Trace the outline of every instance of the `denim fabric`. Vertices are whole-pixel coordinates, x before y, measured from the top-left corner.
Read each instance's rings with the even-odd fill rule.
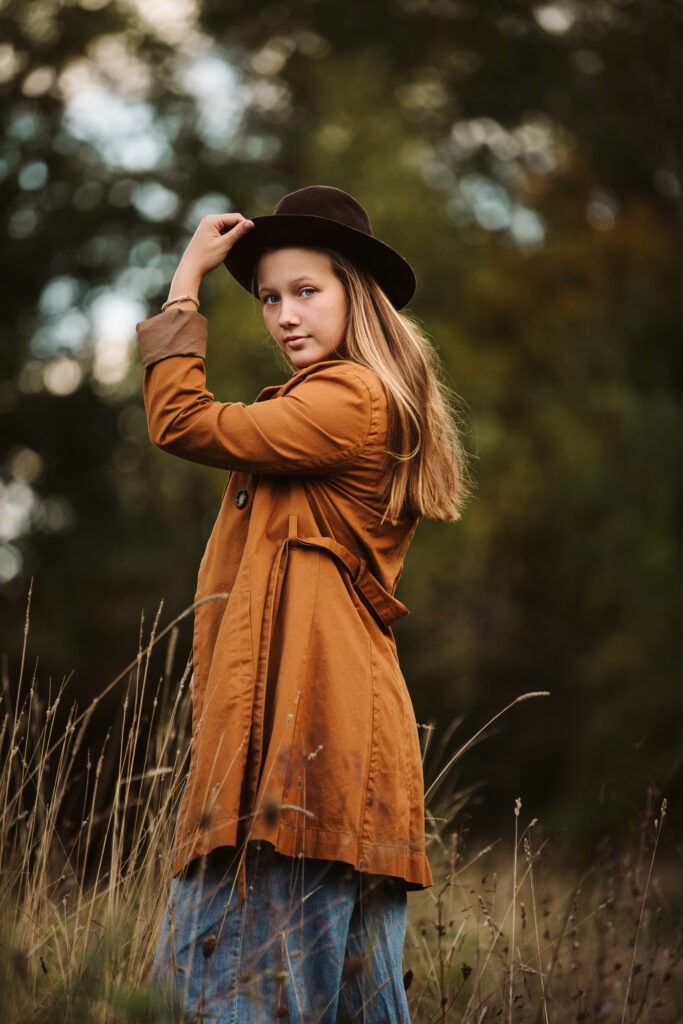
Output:
[[[407,921],[406,886],[402,879],[360,873],[342,862],[281,856],[266,842],[249,842],[246,851],[246,898],[241,912],[238,903],[237,860],[234,849],[223,848],[191,864],[189,872],[173,879],[153,972],[160,1000],[160,1021],[215,1021],[219,1024],[248,1024],[282,1020],[297,1024],[328,1023],[352,1021],[364,1024],[409,1024],[410,1018],[402,978],[402,953]]]

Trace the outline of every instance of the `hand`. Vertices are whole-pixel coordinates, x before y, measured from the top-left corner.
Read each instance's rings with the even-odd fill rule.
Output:
[[[228,252],[237,240],[253,228],[253,222],[248,220],[238,213],[207,215],[201,220],[181,259],[172,281],[168,295],[169,299],[187,294],[198,296],[200,285],[203,277],[223,261]],[[197,309],[193,303],[186,301],[176,304],[171,308],[192,311]]]
[[[192,279],[193,275],[201,281],[204,275],[223,262],[228,252],[237,241],[253,228],[253,222],[245,218],[239,212],[204,216],[200,222],[182,257],[180,265],[187,273],[188,279]]]

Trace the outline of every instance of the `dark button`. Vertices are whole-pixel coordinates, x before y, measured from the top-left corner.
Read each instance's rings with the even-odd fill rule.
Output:
[[[247,490],[241,489],[236,496],[235,503],[237,508],[241,510],[247,505],[249,496]]]

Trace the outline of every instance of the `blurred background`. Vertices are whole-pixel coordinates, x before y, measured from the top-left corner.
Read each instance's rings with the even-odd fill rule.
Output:
[[[25,670],[45,696],[69,676],[69,692],[83,708],[136,654],[142,614],[146,635],[163,598],[162,625],[192,603],[199,561],[218,509],[226,474],[177,460],[153,447],[147,434],[134,323],[159,311],[178,261],[201,216],[210,212],[270,213],[284,193],[315,182],[346,188],[367,207],[375,233],[403,253],[416,269],[419,287],[411,308],[436,343],[459,404],[474,484],[474,495],[458,524],[420,523],[398,591],[413,613],[395,628],[401,660],[420,724],[436,724],[426,774],[506,703],[525,691],[550,690],[552,696],[518,705],[464,758],[450,786],[472,792],[457,824],[476,841],[510,831],[515,798],[568,844],[587,850],[638,820],[647,801],[669,796],[668,849],[680,842],[681,755],[680,516],[683,199],[683,4],[678,0],[503,0],[268,0],[5,0],[0,5],[0,189],[3,212],[0,402],[0,649],[4,684],[11,690],[18,678],[30,579],[33,585]],[[252,299],[219,267],[202,284],[202,311],[209,320],[208,386],[217,399],[251,401],[263,386],[286,379]],[[101,733],[121,714],[121,687],[98,710]],[[191,620],[184,619],[176,656],[181,668],[191,650]]]

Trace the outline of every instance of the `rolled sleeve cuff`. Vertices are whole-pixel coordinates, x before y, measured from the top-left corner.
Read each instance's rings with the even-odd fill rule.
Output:
[[[165,358],[178,355],[197,356],[204,359],[206,355],[208,321],[204,316],[193,310],[171,308],[135,325],[143,364],[147,367]]]

